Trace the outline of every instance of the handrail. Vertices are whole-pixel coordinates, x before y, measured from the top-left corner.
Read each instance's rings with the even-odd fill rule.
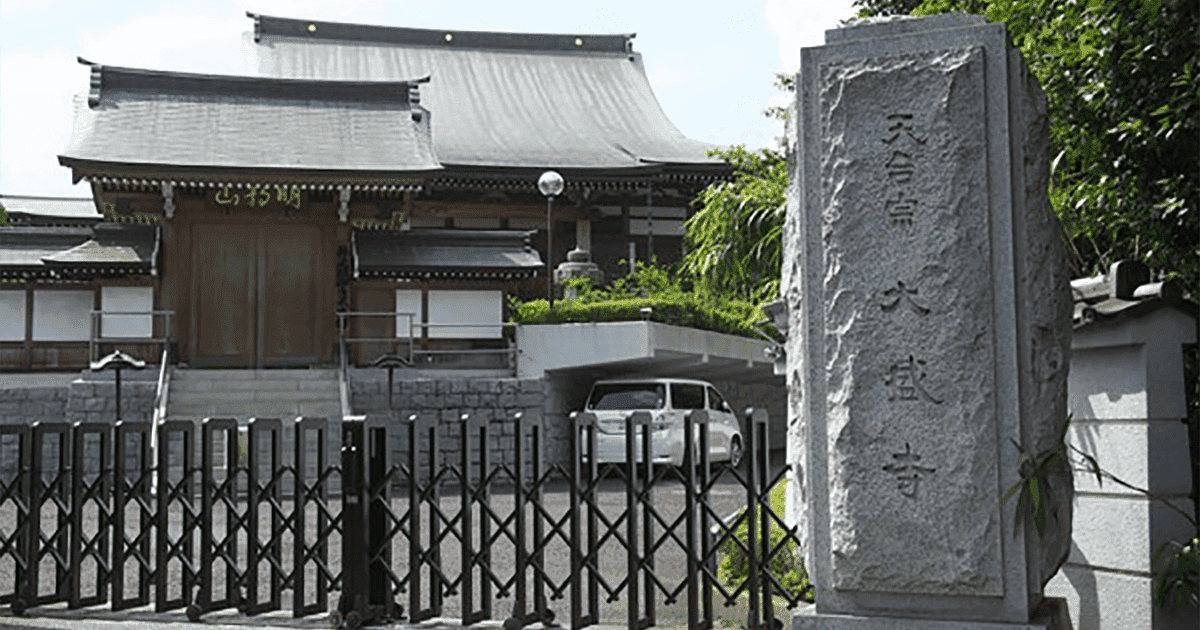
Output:
[[[348,350],[348,343],[365,343],[369,342],[382,343],[394,343],[403,341],[403,337],[387,338],[347,338],[346,333],[349,324],[348,317],[386,317],[390,318],[407,317],[408,325],[408,355],[407,360],[411,364],[413,360],[415,343],[414,331],[419,324],[413,324],[417,313],[401,312],[366,312],[342,311],[337,313],[340,345],[343,353],[343,364],[346,360],[345,355]]]
[[[340,361],[340,368],[338,373],[340,404],[341,414],[343,420],[353,413],[350,404],[348,386],[348,347],[344,335],[339,345]],[[345,335],[340,330],[339,333]]]
[[[510,322],[466,323],[438,323],[414,321],[416,314],[404,312],[370,312],[342,311],[337,313],[339,325],[339,346],[343,355],[343,363],[349,363],[348,355],[351,344],[407,344],[407,349],[401,349],[410,365],[418,363],[418,356],[431,360],[435,356],[460,355],[494,355],[504,357],[510,367],[514,367],[517,351],[511,340],[510,335],[508,347],[500,348],[444,349],[420,349],[417,342],[423,335],[431,330],[452,330],[457,329],[486,330],[494,334],[483,336],[433,336],[434,341],[473,340],[501,340],[505,338],[504,330],[513,330],[518,324]],[[348,337],[349,319],[354,317],[383,318],[408,317],[408,336],[386,337]],[[501,331],[498,335],[493,332]]]
[[[160,343],[164,351],[169,349],[172,338],[174,310],[124,311],[90,310],[91,322],[89,340],[88,357],[89,363],[96,360],[96,349],[99,344],[130,343]],[[162,318],[163,332],[162,337],[155,337],[152,332],[147,336],[123,337],[103,335],[103,318],[112,316],[142,316],[151,318],[151,330],[153,331],[155,318]]]
[[[157,427],[165,419],[166,415],[170,372],[168,366],[169,349],[164,348],[161,357],[160,372],[158,377],[155,404],[153,415],[153,426]]]
[[[161,355],[160,368],[157,384],[155,400],[150,433],[150,456],[153,462],[158,462],[158,428],[166,421],[169,392],[170,376],[169,360],[170,354],[170,347],[164,347]],[[157,469],[152,478],[152,492],[156,492],[158,484]]]

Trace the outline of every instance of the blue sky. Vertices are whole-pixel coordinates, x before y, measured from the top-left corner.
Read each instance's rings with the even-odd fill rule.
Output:
[[[253,26],[246,11],[288,17],[439,29],[582,33],[636,33],[634,48],[643,54],[650,81],[667,115],[686,135],[709,143],[771,146],[780,129],[760,112],[779,96],[772,86],[774,71],[796,71],[800,47],[821,45],[824,32],[852,14],[851,0],[767,0],[758,2],[631,0],[560,2],[537,1],[369,0],[220,0],[166,1],[0,0],[0,193],[27,195],[90,195],[85,186],[71,186],[69,170],[58,165],[56,157],[70,141],[73,95],[87,90],[88,70],[76,62],[77,55],[102,64],[209,73],[256,74],[243,34]]]

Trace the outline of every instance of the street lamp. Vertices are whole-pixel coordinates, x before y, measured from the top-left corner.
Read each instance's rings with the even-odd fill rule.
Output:
[[[554,197],[562,193],[564,186],[564,181],[561,175],[555,171],[550,170],[543,173],[538,180],[538,189],[547,198],[547,240],[546,257],[547,279],[547,295],[549,308],[552,313],[553,306],[552,240],[552,207]]]

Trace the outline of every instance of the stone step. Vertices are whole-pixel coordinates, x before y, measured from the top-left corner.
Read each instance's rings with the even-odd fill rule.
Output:
[[[237,381],[256,380],[260,381],[283,380],[337,380],[337,371],[332,369],[197,369],[195,370],[177,370],[173,373],[172,381],[179,380]]]
[[[299,415],[336,418],[340,416],[339,387],[336,370],[176,370],[173,374],[168,402],[168,417],[174,419],[201,419],[207,417],[232,417],[244,420],[253,417],[276,417],[289,420]]]
[[[168,419],[219,417],[232,417],[242,419],[253,417],[267,417],[290,418],[301,415],[308,416],[337,418],[340,414],[340,405],[335,403],[319,402],[308,402],[299,404],[279,403],[266,403],[234,407],[200,403],[179,405],[168,409]]]
[[[170,395],[195,393],[200,394],[248,392],[249,391],[268,391],[320,396],[338,393],[339,387],[336,380],[281,380],[259,381],[252,380],[242,381],[210,381],[189,380],[185,381],[171,381],[170,388]]]

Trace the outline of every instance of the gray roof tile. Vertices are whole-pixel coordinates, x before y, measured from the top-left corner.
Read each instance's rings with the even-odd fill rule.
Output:
[[[255,15],[260,73],[271,76],[318,79],[392,80],[414,76],[432,76],[432,82],[421,90],[422,104],[433,112],[432,133],[438,157],[445,166],[607,169],[643,169],[662,163],[709,167],[720,162],[705,155],[711,145],[687,138],[669,121],[655,98],[638,53],[631,51],[630,35],[548,35],[451,31],[428,30],[332,23]]]
[[[59,159],[65,164],[80,161],[161,166],[356,171],[426,171],[439,168],[430,137],[429,114],[412,97],[420,80],[360,81],[297,80],[165,72],[93,65],[92,90],[85,99],[77,96],[75,130],[71,144]]]
[[[413,230],[409,231],[356,231],[355,236],[355,248],[358,271],[362,274],[401,277],[413,277],[431,274],[439,276],[529,276],[541,270],[544,265],[538,253],[530,245],[529,240],[532,233],[523,231],[477,230]]]
[[[18,214],[24,214],[42,217],[99,219],[100,215],[97,211],[93,199],[89,197],[53,197],[31,196],[0,194],[0,202],[4,207],[9,215]]]

